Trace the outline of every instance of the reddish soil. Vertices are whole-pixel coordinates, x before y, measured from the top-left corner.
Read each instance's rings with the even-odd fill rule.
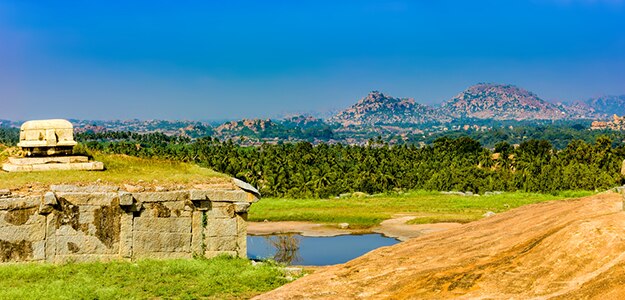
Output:
[[[622,209],[623,196],[615,193],[606,193],[586,198],[567,201],[557,201],[526,206],[445,231],[431,233],[393,246],[378,249],[344,264],[324,268],[282,287],[258,297],[258,299],[415,299],[431,298],[533,299],[610,299],[625,298],[625,214]]]

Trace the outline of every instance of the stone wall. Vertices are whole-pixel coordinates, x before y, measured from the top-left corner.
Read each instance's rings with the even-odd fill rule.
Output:
[[[73,261],[116,260],[131,260],[143,258],[190,258],[196,255],[212,257],[223,253],[246,257],[246,228],[247,210],[251,204],[259,199],[258,191],[243,182],[236,181],[237,189],[185,189],[155,192],[128,192],[116,186],[89,186],[53,185],[48,192],[42,195],[13,195],[7,191],[0,191],[0,262],[44,261],[57,263]]]

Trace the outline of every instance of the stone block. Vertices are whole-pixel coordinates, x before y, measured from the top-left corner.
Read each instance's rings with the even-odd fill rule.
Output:
[[[80,254],[84,255],[86,254],[90,255],[97,254],[119,254],[119,248],[118,244],[110,248],[103,244],[96,236],[86,235],[80,232],[77,232],[73,235],[60,235],[56,237],[56,251],[55,255],[67,255]]]
[[[250,184],[236,178],[231,178],[233,179],[233,183],[240,188],[245,191],[254,194],[256,197],[260,197],[260,192],[254,187]]]
[[[114,200],[118,199],[118,195],[117,192],[100,192],[96,193],[80,192],[56,192],[57,199],[63,199],[69,202],[74,205],[99,206],[111,206]]]
[[[45,164],[64,163],[84,163],[88,162],[88,156],[50,156],[48,157],[9,157],[9,161],[11,164],[20,166],[27,165]]]
[[[0,210],[10,210],[37,207],[41,204],[41,196],[27,196],[29,197],[24,197],[6,198],[0,199]]]
[[[232,218],[226,219],[209,219],[207,225],[205,229],[205,236],[211,237],[216,236],[237,236],[237,223],[236,219]]]
[[[258,197],[251,193],[241,190],[189,190],[190,199],[195,201],[208,200],[215,202],[254,202],[258,201]]]
[[[133,238],[133,253],[138,254],[143,254],[153,252],[167,252],[171,253],[176,252],[182,252],[191,253],[191,240],[192,238],[191,233],[173,233],[153,232],[135,231]]]
[[[118,193],[119,201],[119,205],[122,206],[129,206],[133,205],[133,203],[134,199],[132,194],[128,192],[123,191],[119,191]]]
[[[233,218],[235,214],[235,206],[230,203],[224,202],[218,203],[213,203],[212,207],[210,210],[206,211],[207,216],[209,219],[220,218]]]
[[[11,191],[8,189],[0,189],[0,197],[6,197],[11,195]]]
[[[37,214],[23,216],[28,219],[22,224],[18,225],[6,222],[8,212],[0,212],[0,240],[12,242],[24,240],[31,242],[44,240],[46,236],[46,220],[45,216]]]
[[[130,213],[125,213],[121,215],[120,226],[120,246],[119,244],[120,249],[119,253],[122,257],[127,258],[132,258],[133,239],[134,229],[133,231],[134,223],[133,219],[133,215],[130,211]]]
[[[201,254],[203,250],[201,245],[204,243],[203,239],[203,231],[204,229],[203,218],[205,221],[204,212],[200,211],[192,211],[192,220],[191,231],[192,235],[191,248],[192,253]]]
[[[142,202],[155,202],[178,201],[182,201],[189,200],[189,191],[171,191],[169,192],[152,192],[134,193],[133,195],[137,201]]]
[[[51,185],[50,188],[53,192],[72,193],[98,193],[115,192],[119,191],[119,186],[103,185],[90,185],[86,186],[66,185]]]
[[[237,238],[234,236],[229,236],[225,237],[205,237],[206,251],[232,251],[237,249]]]
[[[176,218],[172,217],[168,218],[154,218],[147,216],[142,216],[140,217],[134,218],[134,231],[138,232],[140,231],[160,233],[191,233],[192,219],[191,217],[183,218]]]
[[[246,202],[235,202],[234,205],[234,209],[236,213],[246,213],[251,205],[250,203]]]
[[[58,203],[56,196],[53,192],[48,192],[42,197],[42,202],[39,208],[39,213],[42,214],[47,214],[51,213],[54,209],[54,207],[59,204]]]

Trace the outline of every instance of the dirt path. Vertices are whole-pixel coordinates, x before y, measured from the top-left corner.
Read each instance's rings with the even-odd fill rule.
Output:
[[[586,198],[567,201],[559,201],[530,205],[440,232],[431,233],[393,246],[380,248],[344,264],[327,267],[259,297],[258,299],[444,299],[452,298],[473,299],[625,299],[625,214],[622,209],[623,196],[615,193],[606,193]]]
[[[445,230],[457,227],[462,224],[456,223],[448,223],[426,224],[408,225],[407,222],[415,218],[415,216],[404,214],[398,214],[391,219],[383,221],[380,225],[370,229],[341,229],[328,225],[320,224],[309,222],[248,222],[248,234],[257,235],[266,235],[280,233],[298,233],[304,236],[334,236],[348,234],[358,234],[375,232],[389,237],[393,237],[403,241],[426,234]]]

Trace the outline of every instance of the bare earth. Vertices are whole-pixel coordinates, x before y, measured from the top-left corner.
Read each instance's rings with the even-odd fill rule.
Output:
[[[391,219],[383,221],[379,226],[369,229],[341,229],[327,225],[308,222],[297,222],[293,221],[275,222],[248,222],[248,234],[255,235],[266,235],[280,233],[298,233],[304,236],[324,237],[351,234],[358,234],[375,232],[404,241],[409,239],[427,234],[461,226],[459,223],[445,223],[408,225],[407,222],[415,218],[415,216],[400,214]]]
[[[344,264],[325,268],[256,298],[260,299],[421,299],[425,298],[496,299],[616,299],[625,297],[625,214],[622,209],[623,196],[615,193],[606,193],[577,200],[551,202],[526,206],[448,230],[429,234],[392,246],[378,249]]]

